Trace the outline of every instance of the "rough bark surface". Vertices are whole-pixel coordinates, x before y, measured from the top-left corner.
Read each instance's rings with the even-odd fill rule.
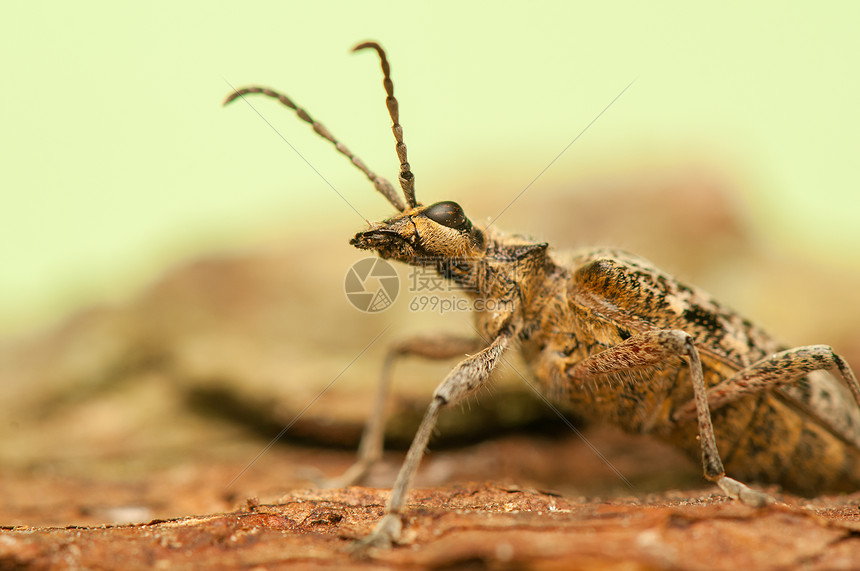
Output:
[[[606,501],[570,500],[551,493],[489,484],[468,485],[415,490],[404,518],[406,529],[403,543],[390,550],[357,550],[355,540],[368,532],[381,513],[386,494],[378,490],[358,487],[331,491],[297,491],[270,505],[250,499],[244,508],[229,512],[117,526],[5,529],[0,537],[0,568],[122,568],[126,569],[241,568],[269,569],[298,568],[362,569],[378,567],[448,569],[490,568],[579,569],[855,569],[860,557],[860,523],[855,500],[822,500],[806,509],[780,506],[757,510],[710,495],[675,498],[664,496]]]
[[[779,495],[788,505],[756,510],[724,499],[703,481],[700,468],[671,448],[605,427],[583,427],[587,445],[532,394],[516,374],[500,374],[492,390],[442,418],[405,513],[404,542],[393,549],[354,554],[354,542],[373,528],[429,395],[451,365],[406,361],[395,368],[395,393],[386,435],[390,449],[362,488],[314,490],[313,481],[340,474],[351,464],[387,345],[408,331],[469,332],[468,315],[417,315],[401,303],[381,315],[364,315],[346,304],[342,278],[356,257],[345,244],[353,229],[327,228],[289,244],[196,262],[171,271],[131,303],[85,311],[56,328],[28,338],[0,341],[0,569],[366,568],[497,569],[854,569],[860,567],[860,494],[809,499]],[[769,262],[756,248],[727,198],[707,179],[679,176],[603,183],[594,194],[578,193],[533,213],[523,203],[519,219],[504,222],[513,231],[538,220],[544,237],[557,246],[605,243],[629,248],[723,297],[759,311],[747,313],[779,331],[779,315],[803,334],[786,337],[792,343],[830,343],[860,369],[857,278],[832,270]]]

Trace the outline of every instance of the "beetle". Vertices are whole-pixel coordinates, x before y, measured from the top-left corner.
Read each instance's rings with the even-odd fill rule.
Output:
[[[418,336],[393,346],[384,365],[380,391],[359,448],[359,460],[337,482],[344,484],[358,483],[382,452],[383,413],[391,364],[405,354],[434,359],[462,358],[437,387],[409,449],[381,519],[364,544],[387,546],[399,538],[406,497],[441,410],[480,390],[509,350],[519,350],[541,390],[556,402],[588,420],[610,422],[629,432],[651,434],[702,460],[704,476],[731,497],[758,507],[775,501],[768,495],[747,486],[743,481],[770,482],[801,494],[856,490],[860,485],[860,387],[847,361],[826,344],[786,348],[760,328],[698,288],[684,284],[642,258],[620,250],[600,249],[560,252],[543,243],[505,234],[492,225],[474,225],[458,203],[448,200],[422,206],[417,200],[387,56],[377,42],[364,42],[353,50],[374,49],[379,56],[399,167],[403,201],[388,181],[372,172],[321,124],[281,92],[257,86],[234,90],[224,104],[253,93],[277,98],[354,163],[398,212],[356,234],[349,243],[360,249],[374,251],[382,258],[429,268],[461,287],[475,304],[473,336]]]

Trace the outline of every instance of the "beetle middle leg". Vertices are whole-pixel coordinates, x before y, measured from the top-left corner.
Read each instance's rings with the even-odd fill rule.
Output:
[[[761,506],[773,501],[768,495],[754,490],[742,483],[727,476],[718,450],[708,403],[707,391],[700,358],[691,336],[682,330],[655,330],[636,334],[618,344],[566,368],[564,372],[567,382],[579,383],[597,376],[628,372],[640,368],[658,365],[674,357],[685,357],[689,364],[702,456],[704,474],[707,479],[714,482],[726,495],[752,505]]]

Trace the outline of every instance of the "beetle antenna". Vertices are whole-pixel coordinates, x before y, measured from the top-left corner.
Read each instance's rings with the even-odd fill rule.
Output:
[[[374,49],[379,56],[383,73],[383,84],[387,95],[386,104],[393,123],[392,129],[396,142],[396,151],[400,164],[399,181],[409,208],[417,206],[414,187],[414,175],[407,160],[407,151],[403,139],[403,129],[399,122],[399,105],[394,95],[393,83],[391,79],[390,66],[383,48],[377,42],[366,42],[356,46],[352,51],[356,52],[364,49]]]
[[[384,178],[375,174],[356,156],[342,143],[337,140],[328,130],[325,126],[314,119],[302,108],[298,106],[286,95],[265,87],[252,86],[235,90],[225,99],[223,106],[235,100],[249,94],[260,94],[277,99],[281,103],[295,111],[298,117],[311,125],[316,133],[333,144],[338,152],[349,158],[353,165],[363,172],[376,188],[399,212],[406,209],[390,182]],[[403,185],[403,178],[401,173],[401,185]],[[404,161],[405,159],[405,146],[404,148]]]

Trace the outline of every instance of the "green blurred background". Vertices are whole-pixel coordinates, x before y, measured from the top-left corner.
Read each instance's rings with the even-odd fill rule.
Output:
[[[420,201],[456,198],[468,188],[495,189],[499,210],[522,189],[635,78],[635,82],[520,200],[575,179],[650,165],[703,164],[726,173],[762,239],[793,255],[860,267],[860,173],[855,165],[860,144],[860,76],[858,72],[860,5],[847,2],[793,7],[779,1],[748,4],[516,2],[470,3],[447,1],[416,3],[375,1],[356,3],[290,2],[212,3],[19,2],[6,6],[0,27],[3,61],[0,238],[0,336],[35,330],[88,303],[126,299],[171,265],[209,250],[242,248],[314,227],[330,228],[332,240],[344,243],[364,221],[388,215],[391,210],[355,169],[286,110],[267,100],[255,99],[252,104],[361,213],[360,217],[245,103],[219,107],[231,85],[265,84],[287,92],[378,172],[394,180],[397,168],[376,58],[372,53],[348,55],[354,43],[377,38],[389,52]]]

